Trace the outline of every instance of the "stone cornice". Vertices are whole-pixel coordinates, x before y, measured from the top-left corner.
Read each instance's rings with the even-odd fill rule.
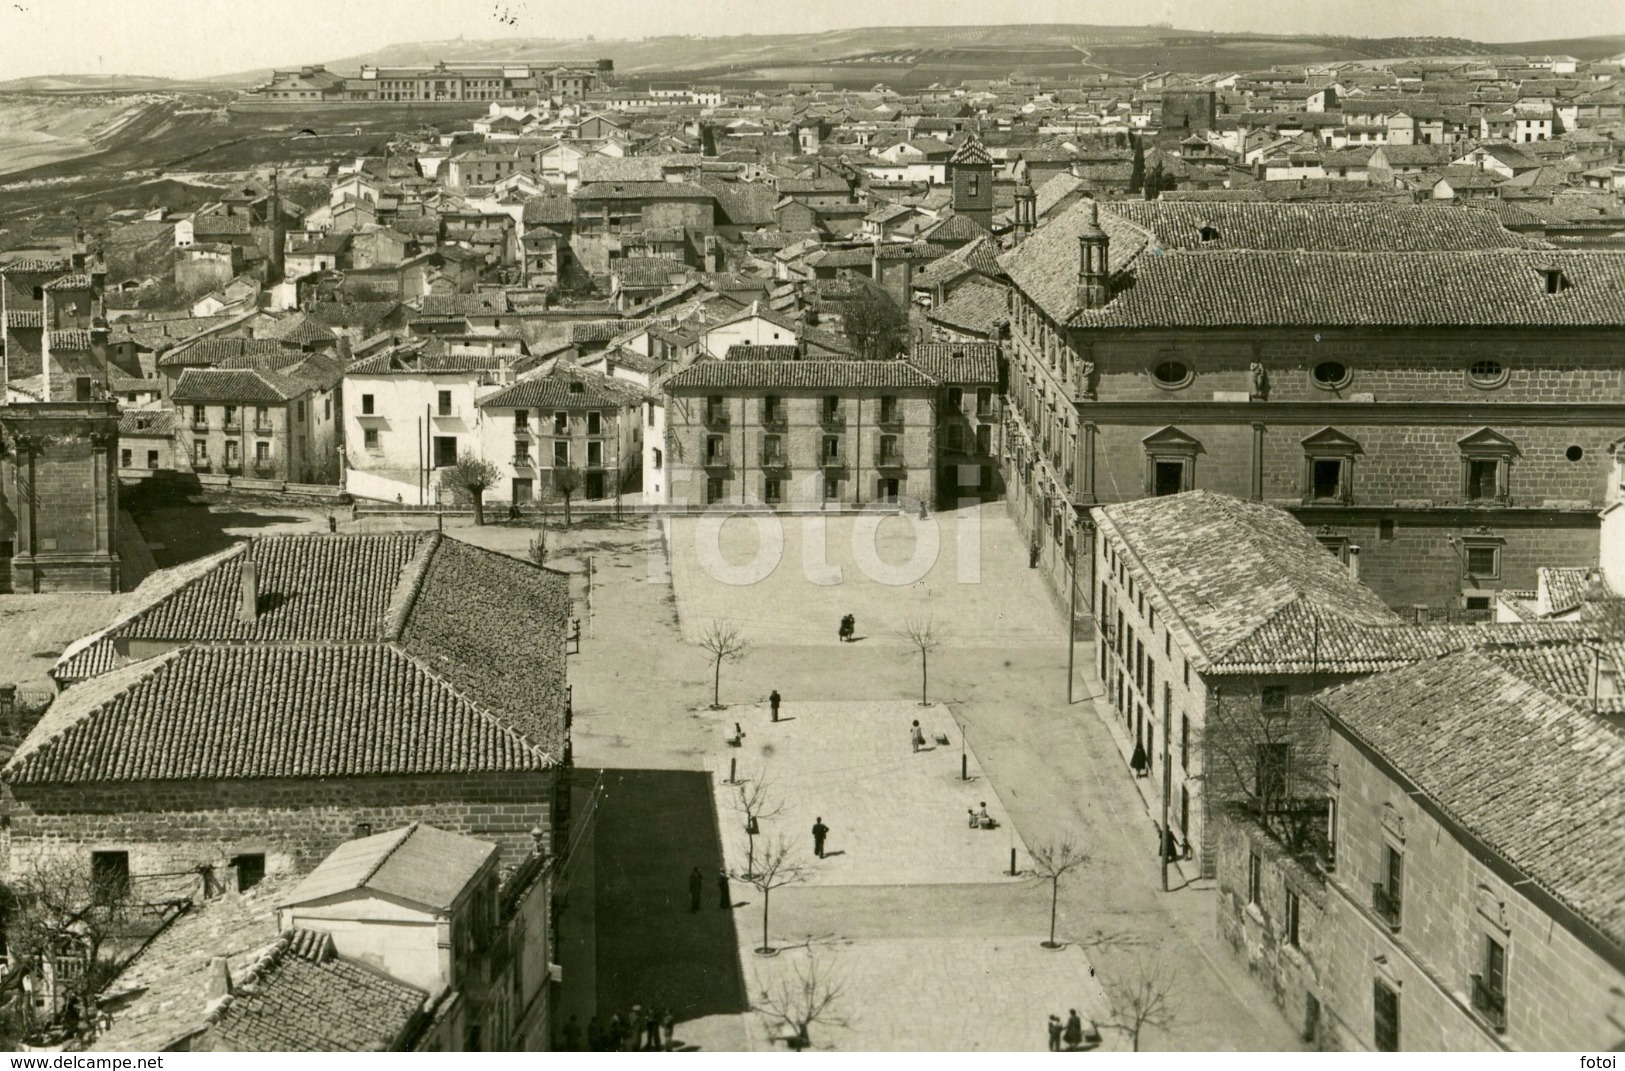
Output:
[[[1190,423],[1252,425],[1259,422],[1265,425],[1411,424],[1420,423],[1472,426],[1504,424],[1532,424],[1554,426],[1625,425],[1625,403],[1474,402],[1400,401],[1388,402],[1317,402],[1313,401],[1229,402],[1188,400],[1114,401],[1076,402],[1079,418],[1100,424],[1121,423]]]

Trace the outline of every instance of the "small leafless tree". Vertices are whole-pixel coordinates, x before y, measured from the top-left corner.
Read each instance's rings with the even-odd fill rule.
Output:
[[[757,1010],[774,1022],[788,1034],[787,1043],[796,1051],[810,1047],[809,1027],[815,1023],[844,1028],[848,1021],[837,1010],[845,989],[845,981],[817,951],[809,945],[805,961],[796,963],[792,977],[782,977],[772,984],[758,982]]]
[[[698,640],[700,646],[712,656],[714,672],[713,710],[725,709],[720,702],[720,671],[724,662],[739,661],[749,649],[750,644],[736,625],[723,619],[714,619]]]
[[[580,471],[573,464],[553,469],[553,488],[562,497],[564,505],[564,526],[569,527],[572,521],[571,508],[573,496],[581,486],[582,480]]]
[[[466,498],[471,502],[476,526],[484,525],[483,494],[499,480],[501,474],[494,464],[473,454],[466,452],[458,456],[456,463],[441,474],[441,486],[458,499]]]
[[[805,877],[805,867],[795,849],[781,835],[764,847],[750,873],[735,873],[734,877],[751,885],[763,894],[763,930],[762,945],[755,950],[764,954],[774,951],[769,942],[769,913],[771,892],[775,889],[801,882]]]
[[[527,554],[528,559],[537,566],[546,566],[547,549],[546,532],[545,528],[539,528],[537,533],[529,543]]]
[[[1029,850],[1036,873],[1052,885],[1052,898],[1049,937],[1042,947],[1057,948],[1056,931],[1059,886],[1064,878],[1090,861],[1090,855],[1078,848],[1070,838],[1063,837],[1051,840]]]
[[[753,779],[748,779],[738,784],[735,805],[742,816],[747,839],[747,877],[754,869],[754,839],[759,834],[761,820],[775,816],[782,810],[783,803],[775,799],[765,768]]]
[[[1125,1035],[1130,1041],[1132,1051],[1139,1052],[1143,1032],[1146,1028],[1167,1029],[1178,1019],[1170,1001],[1175,988],[1172,973],[1160,965],[1153,965],[1142,959],[1127,982],[1110,984],[1106,987],[1112,1006],[1112,1016],[1107,1025]]]
[[[928,662],[930,654],[943,644],[945,637],[945,629],[935,623],[933,618],[928,615],[922,618],[911,618],[906,622],[903,632],[905,637],[919,654],[921,669],[921,695],[920,706],[928,705]]]
[[[1292,703],[1281,693],[1271,696],[1266,688],[1255,694],[1215,687],[1198,740],[1204,766],[1200,777],[1209,800],[1233,814],[1240,812],[1275,838],[1291,855],[1312,866],[1323,859],[1328,846],[1326,821],[1329,786],[1324,765],[1324,722],[1308,699]]]

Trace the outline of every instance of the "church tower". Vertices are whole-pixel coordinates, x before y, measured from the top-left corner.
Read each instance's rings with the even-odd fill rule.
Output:
[[[947,165],[947,179],[951,189],[953,214],[967,216],[985,229],[992,231],[993,197],[993,160],[974,134],[954,152]]]

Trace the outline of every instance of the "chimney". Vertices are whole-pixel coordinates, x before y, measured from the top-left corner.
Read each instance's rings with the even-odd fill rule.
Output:
[[[1349,578],[1357,584],[1360,580],[1360,560],[1361,548],[1357,545],[1352,545],[1347,546]]]
[[[1098,203],[1091,201],[1089,207],[1089,220],[1078,234],[1079,254],[1077,285],[1077,305],[1083,309],[1102,308],[1110,300],[1108,280],[1109,237],[1099,224]]]
[[[244,623],[251,624],[257,621],[259,601],[259,590],[257,580],[257,563],[245,555],[240,565],[240,587],[241,591],[240,620]]]
[[[222,955],[210,958],[207,969],[208,973],[206,992],[206,1000],[212,1002],[232,995],[233,985],[227,958]]]

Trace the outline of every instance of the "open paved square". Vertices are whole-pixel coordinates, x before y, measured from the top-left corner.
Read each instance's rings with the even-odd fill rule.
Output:
[[[840,617],[854,614],[859,646],[907,646],[903,630],[909,619],[931,617],[950,646],[1018,646],[1060,642],[1064,635],[1064,616],[1029,576],[1025,543],[1001,504],[934,513],[926,518],[880,512],[842,515],[761,513],[672,517],[663,521],[684,636],[692,642],[716,617],[734,622],[757,645],[837,646]]]
[[[961,780],[960,732],[948,708],[893,702],[801,702],[784,704],[779,723],[772,722],[766,706],[730,708],[728,713],[746,730],[742,747],[720,746],[714,754],[718,819],[724,829],[723,850],[731,871],[745,871],[748,839],[739,788],[749,792],[753,782],[766,778],[768,802],[756,841],[758,848],[783,837],[806,868],[805,885],[932,885],[1007,881],[1012,847],[1016,851],[1018,871],[1030,867],[1026,851],[998,798],[968,748],[963,754],[968,780]],[[824,859],[814,856],[811,829],[820,817],[830,830]],[[997,829],[971,828],[967,815],[984,804]],[[910,744],[911,722],[918,719],[928,743],[917,753]],[[736,760],[740,787],[726,784],[731,760]]]

